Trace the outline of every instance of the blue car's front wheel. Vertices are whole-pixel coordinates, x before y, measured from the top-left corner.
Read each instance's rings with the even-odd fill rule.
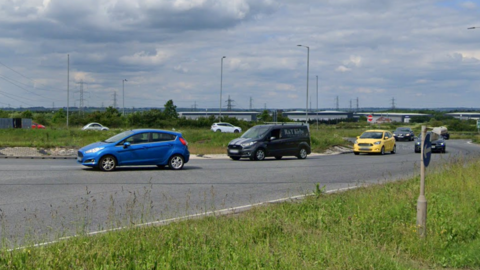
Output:
[[[110,155],[106,155],[108,156],[103,156],[100,160],[98,165],[101,170],[104,171],[113,171],[116,167],[116,158]]]
[[[183,156],[179,155],[173,155],[169,160],[169,165],[170,169],[175,170],[179,170],[183,168],[184,164],[184,160]]]

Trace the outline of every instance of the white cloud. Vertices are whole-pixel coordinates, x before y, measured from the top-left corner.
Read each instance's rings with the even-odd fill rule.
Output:
[[[342,65],[343,66],[338,66],[335,70],[339,72],[346,72],[351,71],[351,69],[346,67]]]
[[[131,65],[160,65],[164,63],[170,57],[170,53],[164,52],[157,50],[155,55],[151,55],[148,53],[144,51],[138,52],[133,55],[129,56],[124,56],[120,58],[120,62]]]
[[[128,98],[132,106],[162,106],[170,98],[179,106],[190,107],[192,99],[198,101],[197,107],[215,108],[218,104],[218,95],[220,84],[220,60],[225,54],[223,74],[223,90],[242,106],[247,107],[249,97],[253,96],[256,104],[268,103],[269,107],[282,108],[303,108],[307,61],[306,48],[298,48],[297,44],[309,45],[309,89],[313,94],[318,74],[320,107],[330,108],[337,96],[344,102],[343,106],[360,94],[370,94],[369,100],[360,100],[361,106],[389,106],[389,100],[395,97],[397,107],[421,107],[425,105],[410,97],[419,93],[430,94],[433,88],[439,94],[432,96],[431,104],[447,104],[451,106],[477,107],[480,63],[480,30],[466,30],[470,26],[476,26],[478,5],[476,1],[461,1],[449,2],[406,0],[349,0],[327,1],[303,0],[135,0],[5,0],[0,5],[0,64],[0,86],[2,92],[27,96],[31,94],[15,85],[35,85],[36,89],[51,89],[53,97],[60,97],[64,90],[68,54],[70,58],[71,80],[89,82],[92,98],[110,105],[113,101],[111,91],[121,89],[121,78],[128,78],[128,88],[137,89],[136,95]],[[1,96],[0,106],[10,103],[14,106],[27,105]],[[51,106],[52,99],[39,97],[36,106]],[[454,99],[446,98],[453,90],[459,96]],[[64,97],[54,101],[59,106],[65,102]]]

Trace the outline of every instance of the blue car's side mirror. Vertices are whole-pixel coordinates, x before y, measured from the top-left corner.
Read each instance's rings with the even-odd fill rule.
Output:
[[[127,148],[131,145],[130,142],[126,142],[122,145],[124,145],[123,148]]]

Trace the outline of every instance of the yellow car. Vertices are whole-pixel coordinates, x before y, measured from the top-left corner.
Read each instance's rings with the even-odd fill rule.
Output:
[[[387,152],[394,154],[396,153],[396,146],[395,139],[392,133],[388,131],[384,130],[368,130],[363,132],[361,136],[358,136],[356,141],[355,141],[353,150],[355,155],[359,155],[361,153],[377,153],[383,155]]]

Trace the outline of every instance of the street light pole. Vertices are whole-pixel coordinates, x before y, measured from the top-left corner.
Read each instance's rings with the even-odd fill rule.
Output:
[[[220,95],[219,112],[219,122],[221,122],[221,118],[222,102],[222,92],[223,76],[223,59],[227,57],[223,56],[221,59],[221,72],[220,89]]]
[[[307,48],[307,76],[306,93],[306,123],[308,123],[308,102],[309,80],[309,47],[307,46],[302,45],[298,45],[296,46],[303,47]]]
[[[69,54],[67,54],[67,120],[66,122],[67,126],[67,130],[69,127]]]
[[[124,79],[122,80],[122,84],[123,100],[123,116],[125,116],[125,104],[124,100],[125,102],[124,87],[124,82],[128,81],[126,80],[128,79]]]
[[[317,122],[317,131],[318,129],[318,109],[319,111],[318,102],[318,75],[316,75],[316,100],[317,110],[316,108],[317,114],[316,112],[317,116],[316,118]]]

